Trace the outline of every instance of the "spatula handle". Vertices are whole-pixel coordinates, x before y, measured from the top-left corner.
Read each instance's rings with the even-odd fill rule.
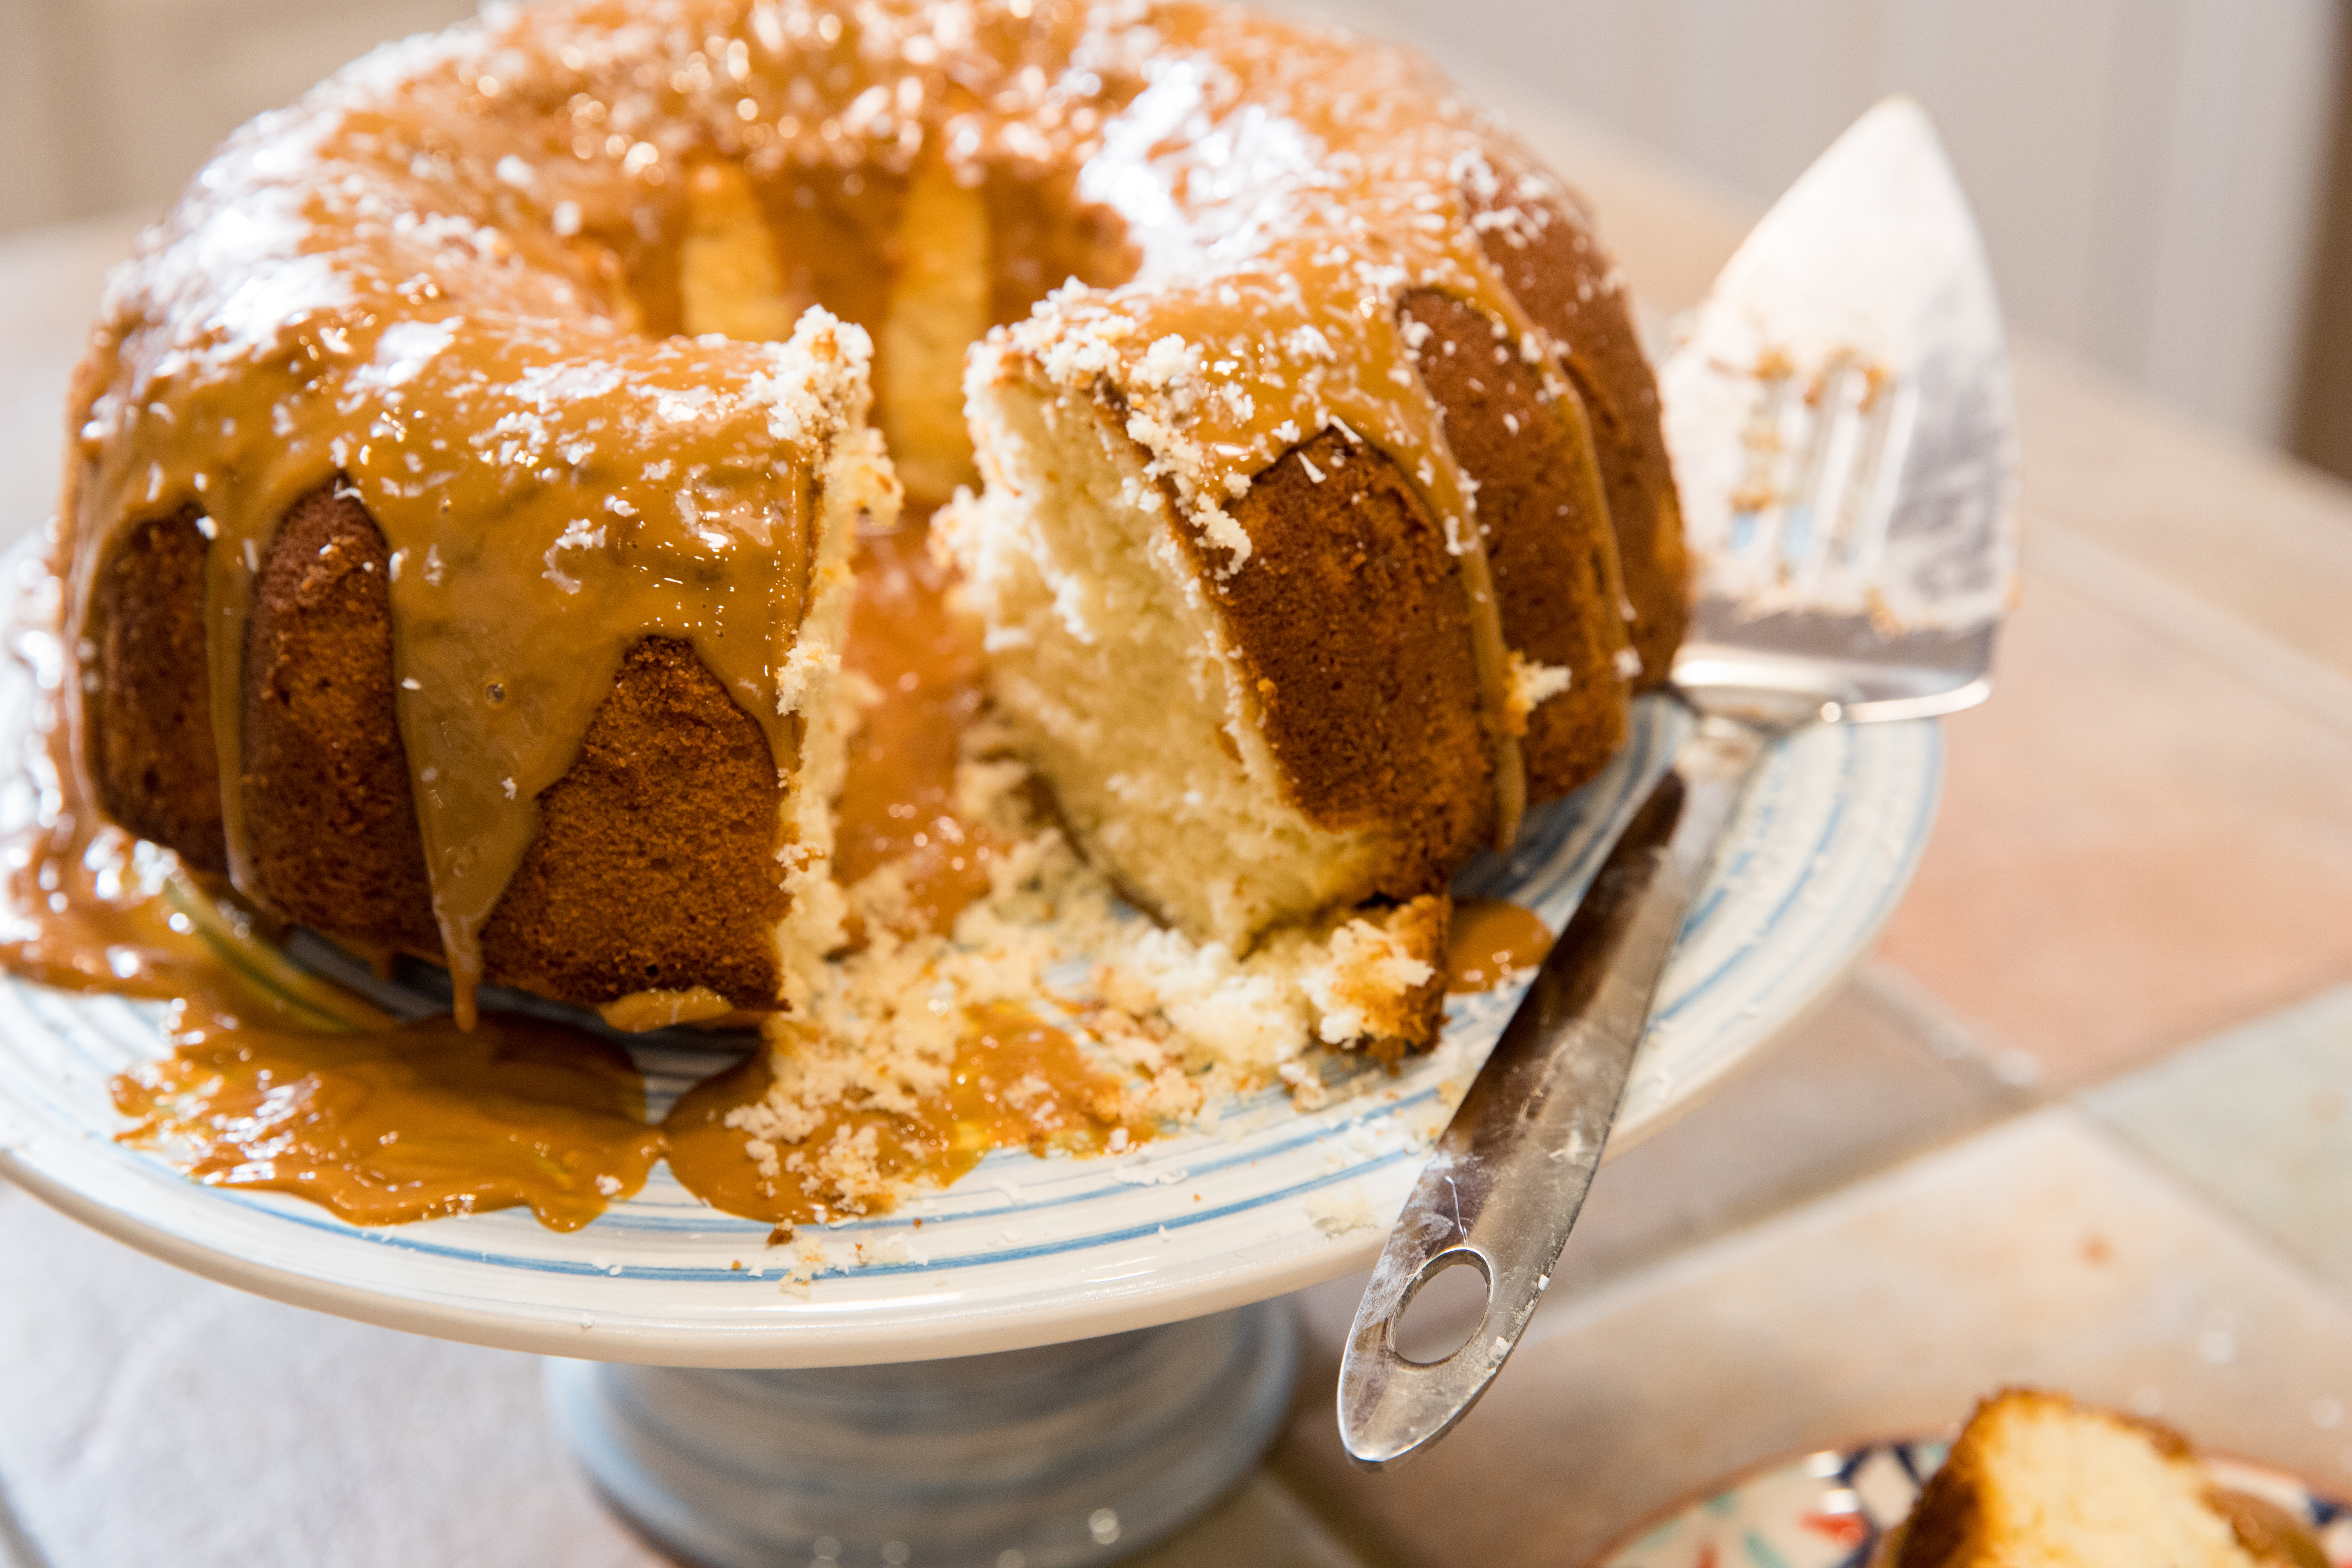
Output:
[[[1338,1397],[1340,1431],[1351,1458],[1371,1469],[1395,1463],[1447,1431],[1481,1395],[1514,1348],[1550,1277],[1598,1165],[1661,978],[1690,903],[1709,872],[1719,842],[1770,733],[1737,720],[1707,715],[1630,821],[1449,1123],[1392,1231],[1363,1298],[1342,1361]],[[1394,1346],[1394,1329],[1420,1285],[1459,1262],[1476,1268],[1488,1283],[1486,1311],[1475,1333],[1449,1358],[1426,1364],[1405,1359]]]

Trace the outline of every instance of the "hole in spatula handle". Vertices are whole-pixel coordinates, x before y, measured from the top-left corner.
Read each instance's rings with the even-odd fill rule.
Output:
[[[1491,1281],[1485,1258],[1466,1248],[1456,1248],[1437,1255],[1423,1264],[1408,1291],[1391,1331],[1391,1343],[1398,1355],[1408,1362],[1427,1366],[1445,1362],[1467,1344],[1486,1319],[1491,1295]]]

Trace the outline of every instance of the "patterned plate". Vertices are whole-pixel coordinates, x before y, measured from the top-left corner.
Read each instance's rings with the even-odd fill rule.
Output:
[[[1819,1452],[1754,1474],[1702,1500],[1686,1505],[1597,1558],[1592,1568],[1866,1568],[1885,1532],[1906,1518],[1924,1482],[1943,1462],[1949,1444],[1937,1439],[1871,1444]],[[2236,1460],[2207,1458],[2207,1468],[2219,1484],[2272,1501],[2307,1526],[2336,1568],[2352,1568],[2352,1511],[2281,1472]]]
[[[1224,1108],[1213,1124],[1151,1142],[1127,1156],[1081,1160],[998,1151],[949,1191],[822,1233],[828,1266],[810,1282],[779,1279],[789,1255],[763,1247],[767,1227],[704,1208],[660,1169],[639,1194],[576,1233],[554,1234],[520,1209],[380,1229],[358,1229],[296,1199],[195,1185],[154,1155],[117,1144],[107,1079],[160,1051],[157,1006],[53,991],[0,976],[0,1171],[85,1222],[183,1267],[266,1295],[404,1330],[555,1355],[679,1365],[785,1366],[868,1363],[1013,1349],[1171,1321],[1282,1294],[1370,1265],[1448,1107],[1497,1036],[1515,994],[1453,999],[1443,1047],[1391,1079],[1360,1063],[1334,1068],[1332,1104],[1302,1115],[1276,1090]],[[1942,760],[1938,730],[1921,724],[1819,728],[1780,747],[1735,827],[1719,873],[1694,911],[1664,987],[1664,1005],[1630,1083],[1615,1150],[1629,1146],[1801,1019],[1866,951],[1910,876],[1933,819]],[[1669,703],[1644,700],[1628,752],[1582,793],[1533,816],[1522,846],[1465,872],[1462,891],[1526,903],[1557,931],[1580,894],[1615,823],[1664,764],[1686,721]],[[654,1112],[714,1065],[707,1052],[643,1049]],[[33,695],[21,676],[0,687],[0,755],[11,755]]]

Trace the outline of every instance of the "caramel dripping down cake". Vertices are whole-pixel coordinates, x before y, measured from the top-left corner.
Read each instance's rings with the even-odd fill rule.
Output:
[[[1983,1401],[1879,1560],[1881,1568],[2325,1568],[2327,1561],[2301,1524],[2272,1503],[2216,1486],[2185,1439],[2167,1426],[2083,1405],[2060,1394],[2011,1388]]]
[[[990,898],[1031,897],[1048,860],[1141,906],[1169,942],[1129,973],[1118,1005],[1136,1016],[1247,1011],[1200,975],[1272,983],[1285,1022],[1326,1044],[1409,1049],[1435,1037],[1450,877],[1537,805],[1589,780],[1623,743],[1630,694],[1664,678],[1685,614],[1679,523],[1653,384],[1617,276],[1575,198],[1421,62],[1390,50],[1213,5],[558,0],[383,49],[235,137],[115,281],[76,389],[76,445],[56,547],[82,696],[72,715],[76,763],[106,814],[270,911],[363,952],[446,963],[460,993],[493,982],[656,1023],[774,1012],[822,1019],[863,907],[831,875],[845,748],[881,694],[840,678],[858,540],[941,508],[930,541],[984,631],[988,708],[973,736],[993,805],[1077,857],[1014,857]]]

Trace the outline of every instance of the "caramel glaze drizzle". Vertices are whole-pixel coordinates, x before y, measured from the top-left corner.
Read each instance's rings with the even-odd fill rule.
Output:
[[[1087,1153],[1150,1140],[1156,1129],[1127,1113],[1120,1086],[1066,1034],[1016,1005],[977,1009],[959,1043],[948,1089],[903,1114],[863,1107],[835,1107],[796,1148],[821,1152],[840,1136],[873,1138],[871,1177],[848,1192],[813,1169],[762,1173],[726,1113],[765,1098],[771,1058],[762,1050],[688,1089],[656,1126],[645,1121],[645,1083],[625,1048],[557,1024],[493,1013],[467,1031],[448,1019],[348,1034],[301,1033],[211,1018],[174,1029],[173,1055],[116,1077],[111,1089],[117,1109],[134,1121],[122,1140],[163,1152],[200,1183],[285,1192],[319,1204],[355,1225],[383,1225],[524,1205],[552,1230],[575,1230],[641,1187],[665,1158],[680,1184],[720,1212],[786,1226],[890,1209],[902,1184],[950,1184],[997,1147]]]
[[[439,1018],[390,1032],[325,1036],[220,1025],[175,1032],[173,1055],[121,1075],[112,1083],[116,1108],[137,1121],[124,1140],[163,1152],[196,1180],[223,1186],[291,1192],[359,1225],[380,1225],[526,1205],[551,1230],[579,1229],[613,1201],[637,1192],[666,1151],[662,1131],[644,1121],[644,1083],[625,1049],[560,1026],[499,1016],[469,1031]]]
[[[75,784],[57,710],[66,666],[52,633],[55,605],[26,602],[11,618],[15,657],[33,673],[37,709],[22,732],[0,849],[0,965],[43,984],[168,1001],[172,1055],[116,1078],[114,1103],[134,1123],[121,1137],[163,1152],[207,1184],[289,1192],[365,1226],[523,1205],[554,1230],[574,1230],[641,1186],[664,1158],[683,1185],[720,1211],[786,1225],[841,1213],[845,1196],[812,1175],[763,1175],[724,1113],[765,1093],[765,1051],[688,1090],[657,1127],[645,1121],[645,1085],[625,1051],[593,1036],[535,1019],[485,1014],[470,1030],[438,1019],[405,1026],[284,959],[266,919],[103,819]],[[869,541],[847,659],[887,694],[852,761],[851,780],[874,819],[851,864],[898,867],[910,889],[910,929],[940,930],[978,889],[965,870],[914,839],[949,828],[985,859],[987,836],[955,823],[949,804],[961,731],[979,709],[978,629],[948,610],[946,574],[928,561],[916,528]],[[1141,1142],[1155,1130],[1128,1115],[1118,1084],[1067,1035],[1014,1006],[978,1009],[960,1043],[948,1089],[901,1118],[866,1109],[835,1111],[803,1144],[876,1128],[879,1188],[849,1200],[866,1213],[888,1208],[896,1183],[950,1183],[998,1146],[1090,1152],[1119,1137]],[[924,675],[911,691],[894,679],[920,661]]]
[[[1553,945],[1553,935],[1534,912],[1511,902],[1488,900],[1456,900],[1454,904],[1447,944],[1447,991],[1450,995],[1494,991],[1511,982],[1516,973],[1541,963]]]
[[[886,867],[893,868],[907,894],[897,922],[922,931],[948,932],[960,912],[989,889],[992,866],[1009,846],[983,825],[966,821],[957,812],[956,774],[965,734],[984,703],[982,627],[949,602],[952,570],[929,555],[925,524],[869,533],[860,541],[857,596],[853,608],[844,665],[869,682],[879,700],[868,710],[848,742],[843,791],[837,805],[834,874],[845,889]],[[861,915],[853,910],[852,941],[862,940]]]
[[[677,345],[622,338],[579,316],[581,301],[531,267],[551,297],[523,302],[429,282],[390,282],[401,264],[390,258],[376,274],[343,273],[320,290],[357,297],[289,323],[234,375],[204,374],[201,356],[163,342],[163,326],[110,321],[91,363],[120,364],[85,424],[68,565],[79,608],[115,529],[193,501],[205,514],[208,662],[231,878],[246,873],[240,777],[243,627],[261,554],[295,499],[330,479],[355,487],[389,545],[400,724],[444,947],[466,1016],[481,973],[478,935],[531,837],[533,797],[563,774],[628,646],[652,633],[682,637],[761,725],[786,779],[796,770],[798,700],[785,679],[816,555],[810,496],[826,454],[819,434],[862,395],[863,334],[813,321],[789,344]],[[431,314],[395,310],[372,285],[415,292]],[[215,301],[211,320],[235,328],[235,298]]]
[[[1038,1156],[1056,1150],[1083,1154],[1148,1140],[1156,1131],[1149,1122],[1126,1118],[1120,1089],[1104,1070],[1089,1063],[1071,1037],[1017,1006],[996,1005],[976,1009],[958,1047],[946,1094],[924,1099],[912,1117],[862,1107],[835,1109],[798,1145],[812,1152],[871,1129],[875,1142],[873,1188],[850,1195],[851,1213],[887,1209],[889,1185],[917,1177],[945,1185],[965,1173],[993,1148],[1024,1146]],[[843,1213],[842,1199],[789,1164],[771,1179],[744,1154],[744,1133],[726,1124],[729,1110],[762,1101],[770,1086],[770,1058],[762,1052],[730,1072],[709,1079],[680,1098],[663,1123],[667,1156],[681,1184],[722,1211],[785,1226],[824,1221]]]
[[[495,1016],[468,1034],[442,1020],[403,1028],[374,1006],[290,963],[272,944],[265,918],[179,868],[173,858],[107,823],[77,787],[58,710],[65,663],[56,645],[51,580],[11,608],[9,656],[31,672],[37,708],[7,762],[16,782],[0,842],[0,966],[46,985],[170,1002],[166,1027],[174,1053],[115,1079],[115,1107],[134,1121],[122,1139],[163,1152],[200,1182],[292,1192],[358,1224],[383,1224],[525,1204],[551,1229],[572,1230],[641,1185],[662,1148],[660,1131],[643,1121],[644,1084],[625,1052],[575,1030]]]
[[[532,835],[534,795],[562,776],[625,649],[648,634],[682,637],[762,725],[787,783],[794,776],[811,674],[792,662],[824,541],[814,536],[835,432],[866,403],[867,337],[811,315],[787,342],[646,338],[676,325],[688,183],[698,160],[734,160],[763,191],[815,171],[850,190],[942,157],[960,179],[1056,189],[1124,224],[1139,259],[1131,284],[1072,295],[1013,330],[1013,342],[1073,385],[1113,382],[1218,571],[1246,570],[1248,544],[1223,506],[1291,447],[1341,423],[1395,458],[1444,528],[1469,604],[1493,759],[1496,837],[1515,833],[1526,788],[1507,704],[1511,676],[1475,503],[1397,315],[1408,289],[1443,288],[1486,311],[1506,351],[1558,366],[1479,246],[1464,198],[1502,136],[1405,56],[1199,4],[1101,9],[1011,0],[966,7],[778,0],[580,1],[524,9],[381,51],[236,136],[115,284],[77,388],[79,446],[65,510],[70,647],[99,563],[130,527],[193,506],[204,516],[211,710],[224,782],[239,778],[242,636],[258,560],[294,500],[329,482],[354,489],[388,542],[399,688],[396,701],[439,930],[466,1016],[481,967],[478,936]],[[227,783],[222,802],[232,879],[247,879],[241,792]]]

